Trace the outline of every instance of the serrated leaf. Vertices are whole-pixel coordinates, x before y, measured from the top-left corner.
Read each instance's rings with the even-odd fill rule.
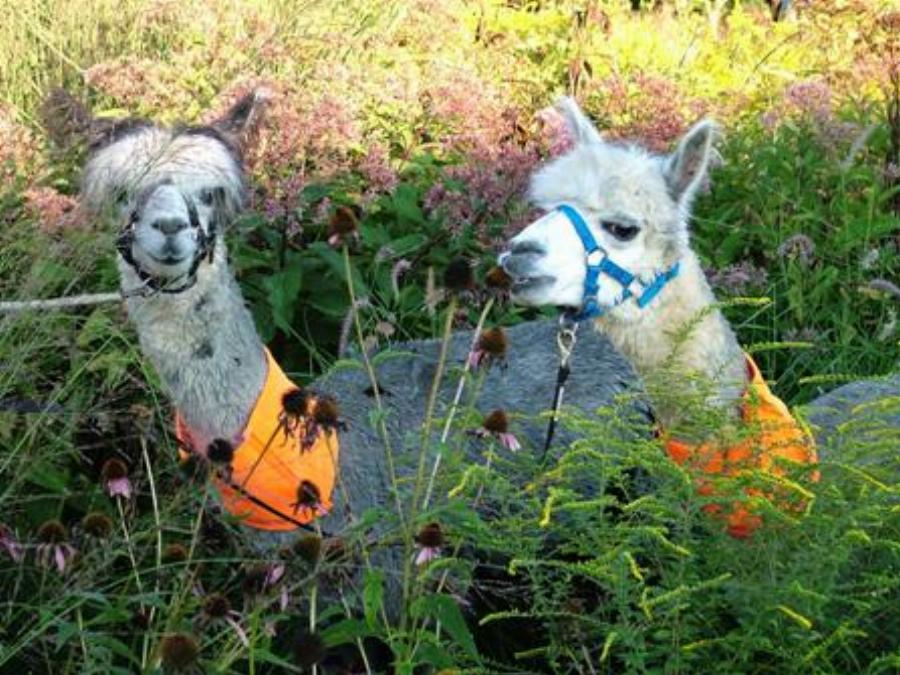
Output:
[[[384,593],[384,570],[370,569],[365,572],[364,580],[363,597],[364,613],[367,623],[370,628],[375,628],[378,612],[382,605]]]
[[[435,594],[420,598],[413,604],[412,611],[413,615],[419,617],[430,617],[440,622],[442,626],[453,639],[464,651],[468,656],[476,658],[478,654],[474,639],[467,625],[460,609],[456,601],[448,595],[440,594]]]

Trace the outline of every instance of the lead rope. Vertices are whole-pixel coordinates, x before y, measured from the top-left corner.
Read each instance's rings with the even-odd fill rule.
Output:
[[[552,442],[559,416],[565,390],[565,385],[571,371],[570,361],[576,342],[576,334],[579,323],[566,314],[560,316],[557,334],[557,343],[560,355],[560,363],[557,371],[557,375],[551,410],[552,414],[549,420],[545,442],[540,463],[544,462]]]

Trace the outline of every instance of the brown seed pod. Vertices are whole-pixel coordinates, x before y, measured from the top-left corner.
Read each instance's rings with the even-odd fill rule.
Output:
[[[207,448],[207,457],[210,462],[217,464],[229,464],[233,461],[235,449],[231,443],[224,439],[219,438],[212,441]]]
[[[317,400],[314,415],[315,421],[323,427],[331,429],[340,426],[340,407],[335,398],[330,396],[323,396]]]
[[[181,633],[166,636],[162,642],[160,652],[162,663],[164,668],[176,671],[182,671],[191,668],[196,662],[200,652],[199,644],[193,636]]]
[[[38,528],[37,537],[41,542],[49,544],[56,544],[67,540],[68,536],[68,532],[66,528],[59,520],[54,519],[45,522]]]
[[[173,564],[183,563],[189,559],[189,551],[182,543],[170,543],[164,547],[161,558],[164,563]]]
[[[478,349],[496,359],[505,357],[508,344],[504,329],[498,327],[485,330],[480,334],[478,345]]]
[[[299,557],[311,565],[315,565],[318,561],[320,557],[322,549],[322,540],[320,536],[310,535],[297,540],[292,548],[293,552]]]
[[[304,480],[298,485],[297,492],[297,504],[301,506],[315,507],[320,503],[321,499],[320,492],[316,485],[309,481]]]
[[[92,512],[85,515],[82,521],[82,527],[88,535],[99,538],[104,538],[110,535],[114,526],[112,520],[102,512]]]
[[[208,617],[212,619],[225,618],[231,610],[231,605],[226,597],[219,593],[215,593],[210,595],[205,599],[203,607],[203,613]]]
[[[416,537],[417,542],[424,547],[433,548],[438,548],[442,546],[444,542],[444,535],[442,530],[440,524],[436,522],[432,522],[422,527]]]
[[[489,288],[498,291],[510,291],[512,284],[512,278],[506,273],[504,269],[498,266],[494,266],[485,276],[485,285]]]
[[[105,461],[101,469],[101,476],[104,482],[126,478],[128,475],[128,469],[126,464],[122,461],[116,458],[110,458]]]
[[[305,416],[308,412],[309,394],[305,390],[298,388],[294,388],[285,392],[282,397],[282,404],[284,412],[288,415],[295,417]]]
[[[485,417],[482,424],[485,430],[495,433],[506,433],[508,430],[508,418],[506,414],[503,410],[497,409],[499,410],[495,410]]]
[[[475,279],[471,262],[463,257],[453,258],[446,268],[444,274],[444,286],[449,290],[453,292],[459,293],[475,290]]]

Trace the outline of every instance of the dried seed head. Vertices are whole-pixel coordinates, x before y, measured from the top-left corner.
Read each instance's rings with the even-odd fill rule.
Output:
[[[311,633],[305,629],[301,629],[297,635],[294,642],[294,652],[296,663],[300,668],[309,668],[321,662],[324,658],[326,651],[325,645],[318,633]]]
[[[498,327],[485,330],[480,334],[478,345],[478,349],[484,352],[494,358],[503,358],[506,354],[508,343],[504,330]]]
[[[338,206],[335,210],[329,222],[329,233],[344,236],[352,234],[357,230],[359,222],[356,213],[350,207],[344,206]]]
[[[260,563],[246,569],[241,584],[242,592],[247,596],[252,596],[261,594],[265,589],[270,570],[270,566]]]
[[[45,522],[40,526],[37,532],[37,537],[42,543],[53,544],[64,542],[68,537],[68,533],[66,527],[58,520],[53,519]]]
[[[336,428],[340,423],[340,409],[336,399],[330,396],[323,396],[317,400],[314,415],[315,421],[320,425],[327,428]]]
[[[183,563],[189,559],[189,551],[185,546],[179,543],[171,543],[164,547],[161,558],[164,563],[173,564]]]
[[[137,609],[132,612],[131,619],[131,625],[138,630],[145,630],[149,628],[150,624],[150,620],[149,613],[143,609]]]
[[[445,270],[444,277],[444,286],[449,290],[453,292],[459,293],[475,290],[475,279],[472,266],[469,260],[461,258],[455,258],[450,262]]]
[[[444,536],[440,525],[436,521],[426,525],[421,529],[416,537],[417,542],[423,547],[432,548],[438,548],[442,546],[444,542]]]
[[[501,291],[508,291],[511,289],[512,279],[502,267],[495,266],[485,275],[485,285],[492,290]]]
[[[307,414],[309,394],[301,388],[294,388],[285,392],[282,397],[282,404],[284,412],[288,415],[294,417],[300,417]]]
[[[88,535],[99,538],[105,538],[113,531],[113,523],[110,518],[103,513],[99,512],[92,512],[85,515],[82,521],[82,526],[84,530]]]
[[[304,480],[298,485],[297,492],[297,499],[296,503],[301,506],[305,506],[313,508],[320,504],[321,500],[320,492],[316,485],[309,481]]]
[[[333,563],[338,563],[347,560],[350,554],[349,550],[343,539],[339,537],[331,537],[324,542],[323,550],[323,557],[326,562]]]
[[[203,609],[203,613],[208,617],[212,619],[225,618],[231,610],[231,605],[226,597],[217,593],[215,593],[208,596],[204,602]]]
[[[321,537],[314,535],[299,538],[290,548],[290,554],[299,557],[311,565],[315,565],[319,559],[322,547],[322,541]]]
[[[101,470],[101,475],[104,482],[126,478],[128,475],[128,469],[126,464],[120,460],[115,458],[110,458],[103,463]]]
[[[483,428],[494,433],[506,433],[508,430],[508,418],[506,414],[503,410],[498,409],[492,412],[483,419]]]
[[[234,455],[234,446],[225,439],[219,438],[212,441],[207,448],[207,457],[210,462],[217,464],[229,464],[233,461]]]
[[[200,650],[197,640],[191,634],[171,634],[164,638],[161,645],[161,657],[164,668],[176,671],[187,670],[196,663]]]

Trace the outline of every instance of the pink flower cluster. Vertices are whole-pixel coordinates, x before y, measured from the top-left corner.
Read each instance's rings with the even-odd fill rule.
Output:
[[[779,101],[761,116],[761,122],[766,129],[773,132],[787,119],[800,119],[809,122],[816,133],[820,143],[827,147],[832,147],[849,141],[861,131],[858,125],[840,120],[835,114],[833,103],[834,96],[831,88],[825,80],[816,78],[794,82],[785,88]]]
[[[16,176],[30,176],[35,174],[38,167],[39,147],[37,140],[28,128],[16,121],[11,110],[0,104],[0,185],[9,185]]]
[[[424,111],[445,127],[440,139],[441,150],[446,156],[459,159],[460,163],[445,170],[445,179],[436,183],[425,196],[424,205],[428,212],[443,215],[451,232],[458,233],[464,228],[502,220],[507,224],[523,211],[523,197],[530,175],[549,145],[555,153],[563,152],[567,142],[559,132],[535,133],[531,130],[533,125],[514,108],[508,107],[486,83],[459,75],[428,92]]]
[[[78,207],[78,200],[71,196],[63,194],[50,187],[31,187],[24,192],[26,210],[38,221],[38,228],[47,233],[52,233],[68,228],[84,225],[84,214]]]
[[[700,118],[706,111],[704,104],[698,101],[688,101],[673,81],[660,76],[638,73],[629,78],[616,75],[608,77],[599,84],[599,93],[604,103],[604,113],[610,124],[607,134],[614,138],[634,140],[655,152],[666,152],[687,127],[689,118]]]

